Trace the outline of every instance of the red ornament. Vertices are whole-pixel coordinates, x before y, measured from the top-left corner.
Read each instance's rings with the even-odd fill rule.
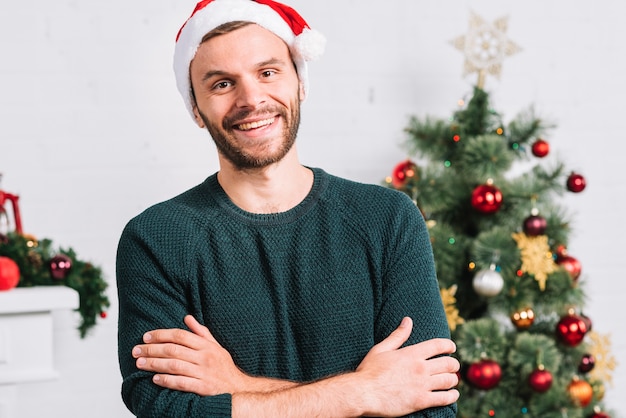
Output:
[[[570,275],[571,279],[575,281],[580,277],[582,268],[580,262],[576,258],[569,256],[564,256],[557,259],[557,264],[564,268]]]
[[[561,318],[556,327],[557,336],[561,342],[571,347],[577,346],[583,339],[588,331],[586,323],[580,316],[571,313]]]
[[[594,413],[593,414],[588,417],[590,418],[611,418],[609,415],[600,411],[594,411]]]
[[[585,189],[586,185],[586,181],[584,177],[577,173],[572,172],[569,176],[566,183],[567,189],[572,192],[577,193],[581,192]]]
[[[551,373],[546,370],[542,367],[539,367],[532,372],[529,376],[529,384],[533,390],[539,393],[543,393],[549,390],[552,384],[553,378]]]
[[[547,227],[547,223],[546,219],[540,216],[536,215],[531,215],[524,220],[523,227],[524,233],[529,236],[535,236],[544,235]]]
[[[587,373],[591,371],[595,366],[595,358],[590,354],[585,354],[582,358],[579,364],[578,370],[582,373]]]
[[[482,360],[478,362],[470,365],[466,373],[466,379],[474,386],[482,390],[488,390],[497,386],[501,379],[502,373],[500,365],[496,362],[492,360]]]
[[[392,172],[391,181],[392,185],[397,188],[400,188],[404,186],[413,178],[418,176],[418,168],[416,164],[410,160],[406,160],[396,165]]]
[[[70,257],[64,254],[60,254],[53,257],[50,261],[49,265],[52,278],[56,280],[64,280],[70,272],[72,265],[72,261]]]
[[[532,145],[532,153],[537,157],[542,158],[548,155],[550,147],[548,143],[548,142],[542,139],[537,139]]]
[[[567,389],[569,394],[576,405],[578,405],[582,407],[586,407],[591,401],[593,397],[593,389],[591,385],[586,381],[575,378],[569,385]]]
[[[20,273],[18,265],[10,257],[0,256],[0,291],[10,290],[16,287],[19,282],[20,277]]]
[[[503,195],[499,189],[491,184],[484,184],[476,187],[473,192],[471,198],[471,203],[474,208],[480,212],[486,214],[491,214],[497,212],[502,204],[503,200]]]
[[[100,317],[103,319],[106,319],[107,317],[107,312],[104,311],[100,313]]]

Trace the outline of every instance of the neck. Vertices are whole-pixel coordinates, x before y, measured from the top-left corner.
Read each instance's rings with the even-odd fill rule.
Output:
[[[311,170],[301,165],[297,157],[297,153],[294,146],[288,154],[280,161],[267,167],[257,169],[243,170],[237,168],[220,156],[220,170],[218,174],[219,183],[233,203],[247,212],[263,214],[284,212],[298,205],[309,193],[313,183],[313,174]]]

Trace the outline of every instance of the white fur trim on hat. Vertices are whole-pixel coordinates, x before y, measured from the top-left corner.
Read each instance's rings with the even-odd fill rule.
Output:
[[[319,58],[323,53],[325,45],[325,39],[322,34],[309,28],[302,18],[292,9],[282,4],[269,0],[205,0],[198,4],[193,14],[185,23],[179,32],[174,53],[174,71],[178,89],[190,114],[194,119],[189,72],[189,67],[204,36],[213,29],[223,24],[234,21],[247,21],[255,23],[274,33],[288,45],[293,60],[296,66],[299,78],[306,92],[308,88],[308,81],[307,62]],[[277,10],[288,15],[288,23]]]

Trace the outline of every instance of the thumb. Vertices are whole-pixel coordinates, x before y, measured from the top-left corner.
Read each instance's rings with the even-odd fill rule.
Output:
[[[195,334],[213,342],[217,342],[207,327],[202,325],[196,320],[194,316],[190,315],[186,315],[184,318],[184,322],[194,334]]]
[[[399,348],[406,342],[410,335],[412,330],[413,324],[411,317],[404,317],[401,322],[399,326],[392,332],[384,340],[377,344],[372,348],[372,351],[380,352],[389,351],[395,350]]]

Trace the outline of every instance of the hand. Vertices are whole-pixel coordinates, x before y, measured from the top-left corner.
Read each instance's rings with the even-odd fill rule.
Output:
[[[208,329],[197,322],[193,316],[186,315],[184,321],[191,331],[180,329],[160,329],[147,332],[143,337],[144,344],[135,346],[132,351],[132,356],[137,359],[136,364],[139,369],[156,373],[153,378],[153,382],[160,386],[175,390],[195,393],[202,396],[214,395],[224,393],[233,393],[243,390],[251,377],[242,372],[235,364],[230,353],[217,342]]]
[[[403,319],[399,327],[384,340],[372,348],[361,362],[356,371],[367,382],[363,392],[369,392],[367,401],[368,409],[365,415],[384,416],[390,417],[403,415],[427,408],[452,404],[459,398],[459,392],[454,388],[458,383],[457,372],[461,366],[457,360],[449,356],[435,357],[455,352],[457,346],[449,339],[435,339],[400,348],[410,335],[412,328],[412,320],[408,317]]]

